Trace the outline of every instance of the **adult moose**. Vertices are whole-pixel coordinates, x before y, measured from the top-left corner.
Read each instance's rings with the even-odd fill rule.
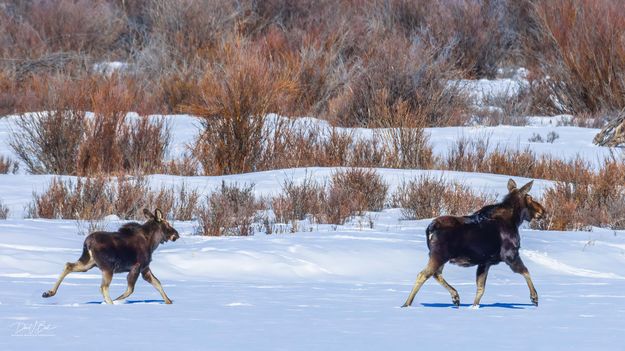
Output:
[[[84,242],[82,255],[75,264],[68,262],[56,283],[52,289],[43,293],[42,297],[47,298],[55,295],[63,279],[71,272],[85,272],[96,266],[102,271],[101,292],[106,303],[113,304],[109,294],[109,287],[114,273],[128,272],[127,281],[127,290],[115,300],[123,300],[133,293],[139,274],[159,291],[166,304],[172,303],[165,293],[159,281],[152,273],[149,266],[153,253],[159,245],[169,240],[174,241],[179,238],[179,234],[163,217],[161,210],[157,209],[153,215],[149,210],[143,209],[144,214],[148,220],[143,224],[133,222],[125,224],[116,232],[95,232],[88,235]]]
[[[518,228],[524,220],[540,219],[545,213],[545,208],[528,194],[532,186],[533,180],[518,189],[514,180],[510,179],[507,185],[509,192],[500,203],[486,206],[469,216],[442,216],[434,219],[426,230],[426,238],[429,251],[429,260],[426,267],[419,274],[412,290],[403,308],[411,305],[415,296],[425,281],[433,276],[444,287],[450,292],[454,305],[460,306],[460,299],[456,290],[446,282],[442,275],[444,265],[449,262],[465,267],[477,265],[476,280],[478,290],[472,307],[478,307],[484,292],[487,275],[490,267],[503,261],[510,266],[513,272],[523,274],[529,288],[532,303],[537,306],[538,302],[538,296],[533,284],[528,270],[519,256],[520,238]]]

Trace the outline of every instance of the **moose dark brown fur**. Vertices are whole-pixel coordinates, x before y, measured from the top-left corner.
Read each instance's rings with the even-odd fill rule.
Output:
[[[109,304],[113,303],[109,294],[109,287],[114,273],[128,272],[127,281],[127,290],[115,300],[123,300],[132,294],[139,274],[159,291],[165,303],[171,304],[172,302],[165,293],[159,281],[152,273],[149,266],[153,253],[159,245],[170,240],[174,241],[179,238],[179,234],[163,217],[162,213],[158,208],[153,215],[149,210],[144,209],[144,214],[148,220],[143,224],[133,222],[125,224],[116,232],[95,232],[88,235],[84,242],[82,255],[76,263],[66,263],[64,270],[52,289],[43,293],[44,298],[54,296],[64,278],[71,272],[85,272],[96,266],[102,271],[101,293],[103,294],[105,302]]]
[[[432,276],[444,287],[450,292],[454,305],[459,306],[461,300],[456,290],[446,282],[442,275],[444,265],[449,262],[466,267],[477,265],[476,280],[478,290],[472,307],[478,307],[484,292],[485,283],[490,266],[503,262],[509,265],[513,272],[522,274],[525,278],[530,291],[531,302],[538,305],[538,296],[533,284],[528,270],[519,256],[520,238],[518,228],[524,220],[538,219],[544,216],[545,210],[541,204],[533,200],[528,193],[531,188],[533,180],[517,190],[515,181],[510,179],[507,184],[509,192],[500,203],[486,206],[469,216],[442,216],[433,220],[426,230],[426,238],[429,251],[429,260],[425,269],[420,272],[409,296],[403,307],[410,306],[423,283]]]

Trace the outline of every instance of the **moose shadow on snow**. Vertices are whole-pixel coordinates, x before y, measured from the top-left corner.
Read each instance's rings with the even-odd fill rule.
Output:
[[[124,304],[166,304],[164,300],[160,299],[148,299],[144,300],[126,300],[122,303]],[[103,304],[104,301],[89,301],[84,304],[91,305],[98,305]]]
[[[490,304],[480,304],[479,307],[480,309],[485,308],[490,308],[513,309],[525,309],[536,306],[534,304],[526,303],[492,303]],[[462,304],[456,305],[452,303],[421,303],[421,306],[431,308],[450,308],[469,307],[474,306],[471,304]]]

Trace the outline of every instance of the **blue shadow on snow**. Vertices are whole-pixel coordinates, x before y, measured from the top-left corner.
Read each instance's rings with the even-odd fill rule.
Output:
[[[515,309],[525,309],[529,307],[533,307],[533,304],[523,303],[494,303],[490,304],[480,304],[480,308],[494,308]],[[422,307],[439,308],[455,308],[456,306],[451,303],[421,303]],[[468,307],[473,306],[470,304],[460,304],[460,307]]]
[[[151,299],[147,299],[145,300],[128,300],[124,301],[124,304],[164,304],[164,300]],[[84,303],[87,304],[96,304],[98,305],[103,303],[103,301],[91,301]]]

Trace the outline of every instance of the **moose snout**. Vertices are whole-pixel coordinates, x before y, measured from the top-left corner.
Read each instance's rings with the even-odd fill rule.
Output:
[[[538,211],[540,212],[536,212],[535,217],[534,215],[535,219],[539,220],[544,218],[546,213],[544,212],[546,211]]]
[[[175,240],[179,239],[180,236],[179,236],[178,232],[176,232],[172,234],[169,238],[169,240],[173,241],[177,241]]]

